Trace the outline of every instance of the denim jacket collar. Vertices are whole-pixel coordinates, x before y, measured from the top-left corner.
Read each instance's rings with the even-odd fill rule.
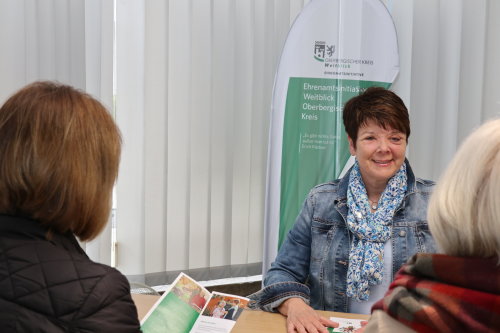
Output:
[[[252,295],[250,307],[273,311],[287,298],[298,297],[311,304],[316,309],[345,312],[349,311],[349,300],[346,294],[346,282],[351,235],[345,223],[348,211],[347,202],[347,192],[350,170],[345,176],[332,182],[317,185],[310,192],[306,199],[293,227],[288,234],[269,271],[265,275],[264,284],[266,288]],[[426,215],[428,201],[434,182],[416,179],[406,159],[408,186],[405,198],[393,220],[392,251],[392,275],[416,252],[435,252],[435,246],[427,226]]]

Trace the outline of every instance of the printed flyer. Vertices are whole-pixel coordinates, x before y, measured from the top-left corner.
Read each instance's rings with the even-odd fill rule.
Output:
[[[154,305],[141,322],[141,328],[144,333],[168,332],[219,333],[230,332],[241,313],[248,303],[249,299],[239,296],[214,292],[212,294],[197,282],[182,272],[172,284],[170,287]]]

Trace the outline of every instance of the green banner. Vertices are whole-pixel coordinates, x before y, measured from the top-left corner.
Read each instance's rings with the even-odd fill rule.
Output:
[[[349,157],[348,143],[342,120],[342,112],[345,102],[371,86],[379,86],[387,88],[392,84],[383,82],[337,79],[291,77],[289,81],[285,110],[281,171],[281,193],[279,235],[278,243],[280,247],[288,231],[293,225],[304,200],[311,188],[318,184],[330,181],[338,178]]]

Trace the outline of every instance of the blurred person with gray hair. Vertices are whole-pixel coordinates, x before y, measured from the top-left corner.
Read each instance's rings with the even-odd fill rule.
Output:
[[[473,132],[463,143],[442,176],[430,200],[428,214],[428,221],[431,232],[439,248],[441,254],[416,254],[399,272],[384,298],[373,306],[372,316],[364,332],[405,332],[409,331],[426,332],[500,332],[500,151],[500,118],[486,123]]]

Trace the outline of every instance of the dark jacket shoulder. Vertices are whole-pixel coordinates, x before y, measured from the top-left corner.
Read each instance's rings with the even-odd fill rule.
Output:
[[[47,231],[35,221],[16,217],[0,216],[0,331],[29,332],[33,331],[44,332],[103,332],[107,331],[138,332],[139,328],[136,309],[130,295],[129,284],[125,277],[114,268],[91,261],[81,248],[72,234],[53,234],[47,237]]]

